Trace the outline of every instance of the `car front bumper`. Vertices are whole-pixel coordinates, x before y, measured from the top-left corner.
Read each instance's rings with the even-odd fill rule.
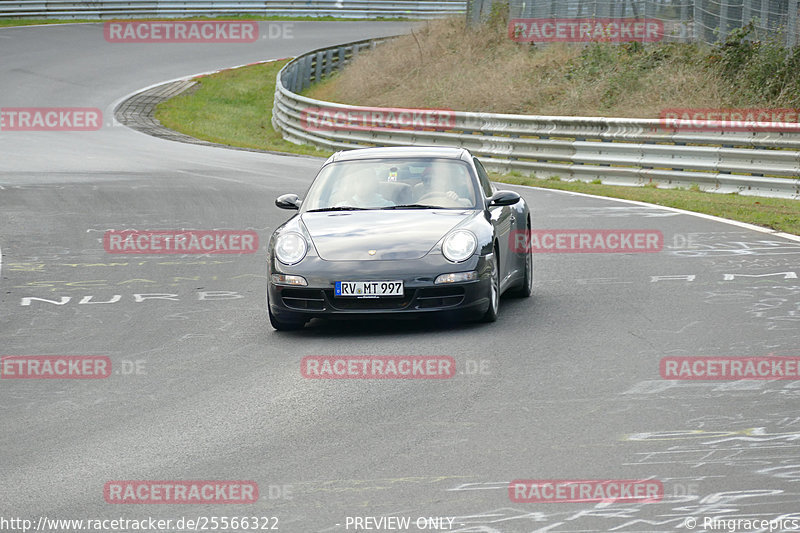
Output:
[[[415,260],[391,261],[325,261],[317,257],[308,257],[298,264],[291,267],[278,263],[273,257],[269,272],[301,276],[307,280],[307,286],[275,284],[270,280],[268,287],[268,304],[273,315],[284,320],[319,318],[355,318],[380,315],[408,316],[423,315],[434,312],[449,312],[460,315],[481,316],[489,306],[492,265],[491,255],[473,257],[463,263],[455,264],[447,262],[441,255],[431,255]],[[394,281],[403,280],[405,294],[401,297],[334,297],[335,281]],[[438,284],[433,281],[441,274],[476,271],[479,277],[472,281]]]

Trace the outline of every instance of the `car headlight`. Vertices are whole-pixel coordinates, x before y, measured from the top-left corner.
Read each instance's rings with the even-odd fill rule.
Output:
[[[287,232],[279,236],[275,244],[274,248],[277,259],[282,263],[288,265],[293,265],[300,262],[305,256],[308,249],[306,241],[304,237],[298,233],[294,232]]]
[[[458,263],[466,260],[473,255],[477,247],[477,239],[472,232],[465,230],[458,230],[453,232],[445,238],[442,248],[442,253],[449,261]]]

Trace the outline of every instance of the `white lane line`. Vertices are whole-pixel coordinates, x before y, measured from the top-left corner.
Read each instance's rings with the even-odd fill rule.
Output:
[[[497,182],[498,185],[520,187],[531,189],[567,194],[592,198],[616,201],[636,205],[650,207],[669,211],[681,214],[693,216],[727,224],[795,241],[800,243],[800,236],[778,231],[747,223],[728,219],[711,215],[700,213],[644,202],[603,196],[599,196],[590,194],[563,190],[512,184],[508,183]]]

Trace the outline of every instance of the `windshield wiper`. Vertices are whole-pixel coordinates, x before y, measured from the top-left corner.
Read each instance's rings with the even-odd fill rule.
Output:
[[[343,206],[339,207],[333,207],[312,209],[305,212],[317,212],[338,211],[347,211],[364,210],[368,210],[365,208],[356,207],[350,206]]]
[[[382,207],[381,210],[406,209],[447,209],[446,207],[426,204],[404,204],[402,205],[398,205]]]

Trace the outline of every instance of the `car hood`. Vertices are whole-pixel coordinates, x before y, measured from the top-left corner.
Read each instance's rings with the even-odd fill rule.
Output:
[[[332,261],[361,260],[392,260],[417,259],[424,256],[453,228],[474,213],[470,211],[458,210],[372,210],[363,211],[304,213],[301,218],[311,237],[318,254],[322,259]],[[374,255],[370,255],[369,251],[374,251]]]

